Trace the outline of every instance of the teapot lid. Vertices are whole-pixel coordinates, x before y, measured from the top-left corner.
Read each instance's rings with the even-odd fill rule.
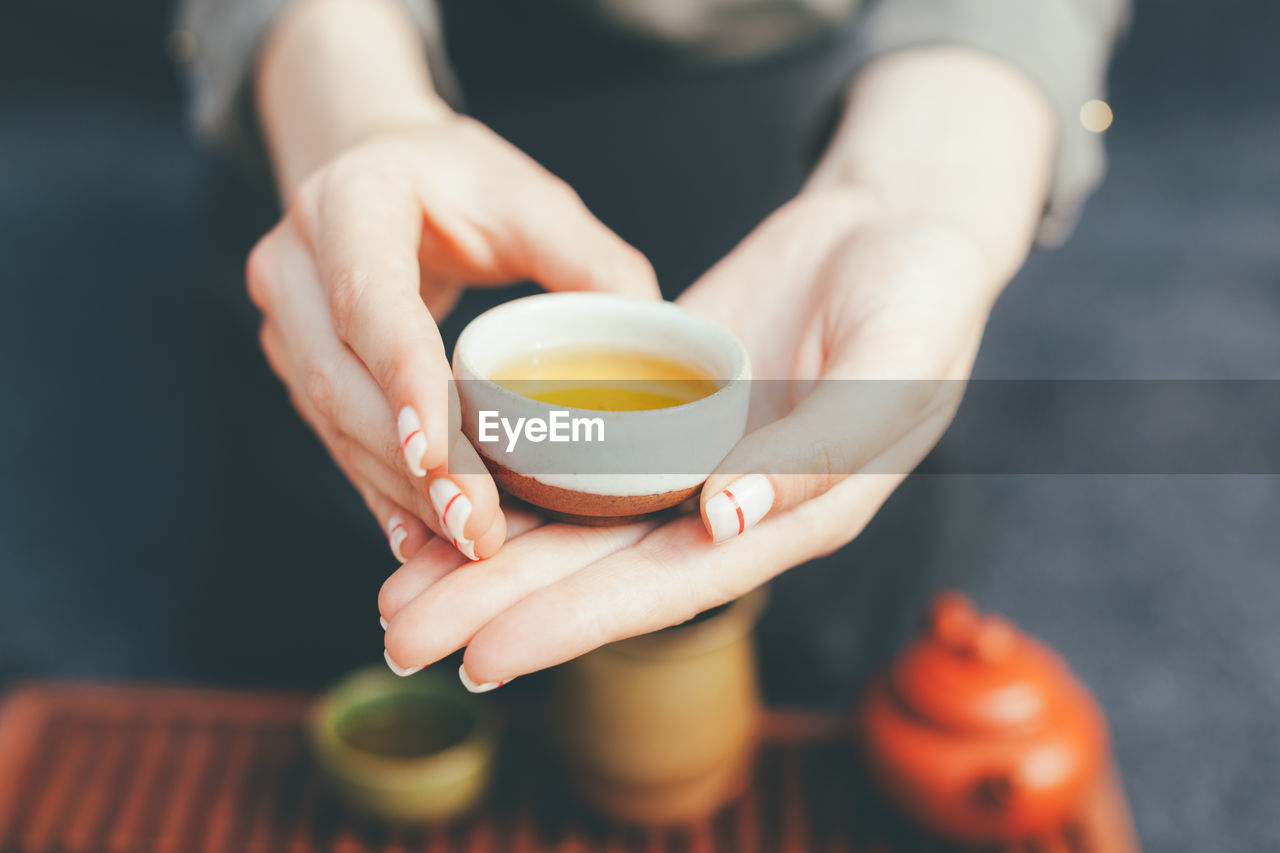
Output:
[[[893,691],[910,712],[930,725],[958,733],[1016,735],[1042,727],[1055,715],[1076,705],[1072,678],[1060,658],[1043,644],[1019,631],[1011,622],[999,616],[981,614],[966,597],[958,593],[944,593],[932,605],[928,629],[892,663],[888,678]]]

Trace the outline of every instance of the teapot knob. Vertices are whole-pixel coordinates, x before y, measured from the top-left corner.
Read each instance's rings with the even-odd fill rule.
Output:
[[[950,592],[938,596],[931,607],[930,618],[930,631],[941,644],[954,652],[965,654],[971,646],[979,625],[979,615],[970,600],[960,593]]]
[[[996,664],[1007,660],[1016,650],[1019,640],[1018,632],[1008,620],[995,616],[982,616],[968,598],[958,593],[947,593],[936,598],[931,611],[931,632],[940,643],[954,654],[990,664]]]
[[[1008,660],[1015,652],[1019,640],[1017,630],[1006,619],[996,616],[989,616],[981,620],[979,627],[975,630],[972,641],[972,655],[987,664],[996,664]]]

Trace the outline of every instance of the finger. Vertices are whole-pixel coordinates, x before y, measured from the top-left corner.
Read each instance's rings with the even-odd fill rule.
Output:
[[[286,383],[298,396],[306,399],[320,421],[331,425],[337,431],[362,441],[368,449],[400,471],[404,466],[389,404],[362,364],[338,338],[313,258],[293,228],[279,227],[259,246],[269,246],[271,262],[261,261],[258,265],[263,283],[256,288],[266,317],[265,327],[271,327],[279,342],[278,352],[268,357],[277,375],[291,374]]]
[[[733,554],[712,554],[696,516],[684,516],[663,526],[632,547],[606,557],[524,596],[485,624],[470,639],[462,668],[473,685],[493,685],[573,657],[614,640],[681,622],[716,602],[716,593],[694,588],[700,574],[705,578],[707,560],[732,561]],[[758,581],[753,570],[766,565],[767,552],[753,549],[740,566],[743,592]],[[560,617],[547,621],[548,608],[564,608]],[[519,631],[534,630],[534,634],[517,641]],[[723,593],[730,598],[736,588],[728,586]]]
[[[263,325],[260,336],[261,344],[273,369],[282,378],[296,411],[321,439],[330,455],[349,478],[367,482],[419,518],[432,520],[433,514],[429,503],[410,486],[393,453],[375,456],[359,438],[343,431],[341,423],[319,411],[318,407],[336,395],[307,393],[315,383],[299,383],[296,370],[289,360],[289,348],[283,341],[278,325],[268,320]],[[331,363],[338,366],[328,368],[329,381],[358,389],[362,380],[367,388],[367,405],[356,407],[366,414],[382,410],[382,423],[389,422],[385,406],[372,383],[356,361],[340,350]],[[344,382],[342,376],[344,364],[357,375]],[[309,355],[304,354],[301,361],[314,363]]]
[[[561,524],[545,526],[513,540],[493,558],[446,575],[398,611],[390,624],[385,640],[388,656],[401,670],[424,667],[460,648],[488,621],[525,596],[613,552],[633,544],[654,527],[653,521],[608,528],[584,528]]]
[[[340,434],[330,435],[321,433],[331,454],[349,476],[372,484],[379,490],[406,508],[457,553],[473,560],[496,553],[505,540],[506,524],[503,514],[499,511],[488,529],[473,542],[458,542],[455,531],[449,530],[436,507],[436,501],[425,499],[415,491],[409,480],[398,470],[393,470],[371,454],[357,441]],[[452,521],[457,509],[444,515]],[[452,486],[445,477],[436,482]],[[457,503],[465,503],[465,496],[459,495]]]
[[[315,430],[345,474],[362,496],[370,510],[383,526],[391,551],[401,564],[418,552],[427,541],[432,538],[430,529],[413,512],[391,498],[373,483],[377,480],[388,481],[388,476],[370,476],[369,469],[374,466],[384,468],[372,456],[358,460],[361,464],[353,465],[350,456],[352,450],[365,451],[357,445],[339,450],[340,436],[332,431],[332,427],[311,408],[309,401],[291,393],[295,407],[304,420]],[[260,339],[269,363],[288,388],[293,384],[288,361],[277,328],[267,321],[262,327]]]
[[[746,593],[800,558],[794,542],[805,526],[794,516],[773,529],[717,547],[707,540],[697,516],[685,516],[664,526],[631,549],[610,556],[557,583],[530,594],[484,625],[470,640],[463,664],[468,680],[476,684],[493,684],[566,661],[608,643],[683,622],[700,612]]]
[[[407,468],[414,476],[425,477],[428,470],[444,464],[447,457],[448,410],[451,370],[439,331],[421,298],[418,255],[423,213],[415,198],[396,183],[365,176],[360,180],[332,180],[324,186],[320,210],[309,230],[317,268],[327,294],[335,331],[340,339],[350,346],[374,378],[396,416],[397,433]]]
[[[931,415],[957,406],[963,385],[953,381],[822,379],[788,415],[745,436],[703,485],[700,500],[703,523],[714,542],[722,542],[745,533],[770,513],[777,514],[820,495],[851,474],[864,470],[869,462]]]
[[[825,296],[826,331],[809,333],[826,349],[819,379],[789,414],[745,436],[702,487],[701,499],[704,525],[717,543],[741,534],[771,513],[775,514],[820,495],[851,473],[865,470],[868,463],[922,423],[943,412],[948,419],[958,407],[973,358],[981,339],[981,315],[959,273],[950,291],[938,284],[948,282],[948,266],[931,263],[906,264],[892,251],[890,264],[864,242],[855,242],[836,257],[825,274],[836,293]],[[874,278],[895,295],[893,301],[868,316],[843,306],[839,281]]]
[[[824,495],[799,506],[749,534],[717,546],[707,540],[696,516],[687,516],[664,525],[630,549],[622,550],[520,600],[476,632],[468,645],[463,664],[464,684],[489,686],[568,661],[606,644],[678,624],[705,610],[733,600],[800,562],[834,551],[856,536],[905,477],[903,473],[876,473],[847,477]],[[877,469],[906,471],[930,450],[943,426],[935,417],[908,434],[876,460]]]
[[[383,617],[390,620],[408,603],[417,597],[446,575],[469,562],[449,543],[442,538],[436,537],[384,582],[379,593],[378,606]],[[528,512],[507,510],[504,514],[507,521],[506,534],[511,538],[515,538],[545,524],[545,520]]]
[[[365,479],[374,483],[385,493],[398,500],[419,518],[424,519],[431,530],[460,554],[473,561],[494,555],[501,548],[506,536],[506,519],[498,506],[496,491],[487,475],[439,475],[429,480],[428,497],[425,501],[401,473],[391,469],[357,443],[339,435],[327,441],[334,456],[344,461],[344,468],[357,472]],[[473,511],[469,493],[485,495],[485,501],[478,510]],[[483,515],[489,519],[487,528],[476,526],[474,519]],[[460,480],[471,492],[463,492],[456,484]]]
[[[556,177],[548,174],[530,182],[524,191],[509,194],[504,201],[508,234],[505,247],[519,276],[534,280],[550,291],[583,290],[615,293],[642,298],[661,298],[656,275],[647,258],[597,219],[573,191]]]
[[[369,483],[376,489],[398,503],[453,549],[457,547],[449,543],[451,535],[441,522],[431,503],[416,492],[408,478],[399,470],[393,470],[371,454],[357,441],[342,435],[331,435],[323,437],[331,454],[350,478]],[[492,545],[494,537],[485,535],[476,546],[477,550],[487,546],[489,550],[483,553],[492,553],[498,547]],[[498,528],[499,535],[505,535],[505,524],[500,515],[494,526]]]
[[[470,442],[458,431],[452,434],[453,445],[450,455],[452,465],[458,472],[431,477],[428,492],[432,506],[448,539],[460,553],[473,560],[495,554],[503,544],[502,518],[496,486]]]
[[[307,367],[294,370],[306,374],[306,381],[291,386],[303,388],[320,420],[331,422],[339,433],[352,437],[393,470],[403,470],[401,459],[402,446],[410,449],[422,440],[415,427],[405,428],[405,411],[401,411],[401,435],[408,433],[408,441],[387,440],[392,434],[390,409],[382,392],[367,371],[330,329],[326,304],[309,256],[297,240],[282,246],[283,274],[291,276],[292,286],[278,288],[276,315],[285,352]],[[458,466],[477,473],[449,475],[454,487],[467,494],[466,533],[456,528],[449,534],[443,525],[433,524],[435,531],[449,540],[458,539],[472,559],[493,554],[502,546],[504,527],[495,484],[459,430],[451,433],[454,459],[470,462]],[[420,485],[437,516],[445,504],[437,504],[443,485],[433,493],[427,482]],[[387,493],[403,501],[403,492],[379,476],[378,481]],[[430,518],[430,513],[422,512],[419,517]],[[407,504],[416,511],[417,503]]]
[[[429,541],[439,539],[432,536],[430,530],[410,512],[388,497],[358,473],[340,464],[347,479],[351,483],[382,528],[387,537],[390,550],[399,563],[403,564],[416,553]]]
[[[366,494],[361,491],[367,505],[381,524],[392,553],[402,565],[414,556],[431,540],[440,541],[437,537],[432,537],[429,528],[410,512],[380,492],[373,490]]]

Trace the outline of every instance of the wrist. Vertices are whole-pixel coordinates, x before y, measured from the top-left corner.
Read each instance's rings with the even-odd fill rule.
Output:
[[[389,129],[432,126],[449,120],[454,113],[433,87],[417,27],[400,4],[391,0],[298,0],[282,15],[265,43],[256,70],[255,88],[258,116],[268,144],[282,195],[287,199],[306,175],[353,145]]]
[[[907,50],[874,61],[859,74],[850,89],[842,123],[805,191],[854,186],[871,195],[881,219],[932,223],[973,239],[981,246],[996,277],[1007,281],[1025,259],[1041,216],[1049,185],[1055,136],[1052,113],[1044,96],[1023,73],[997,59],[968,49],[938,47]]]

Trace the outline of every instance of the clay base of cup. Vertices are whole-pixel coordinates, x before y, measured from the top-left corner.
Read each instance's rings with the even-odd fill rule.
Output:
[[[528,476],[520,474],[482,455],[482,459],[500,489],[517,498],[538,508],[557,520],[591,526],[610,526],[630,523],[675,506],[698,493],[701,487],[700,483],[686,489],[643,495],[617,496],[575,491],[548,485]]]
[[[719,765],[707,772],[691,778],[658,785],[644,785],[603,778],[586,772],[581,767],[575,768],[574,779],[579,795],[587,804],[602,814],[623,822],[644,825],[664,825],[684,823],[708,817],[740,798],[748,789],[753,778],[754,750],[742,758]]]

